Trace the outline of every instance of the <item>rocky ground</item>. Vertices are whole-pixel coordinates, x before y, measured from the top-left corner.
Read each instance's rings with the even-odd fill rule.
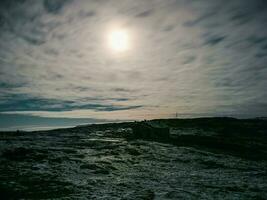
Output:
[[[241,148],[246,147],[250,149],[256,145],[261,156],[244,156],[247,151],[235,153],[235,149],[230,145],[228,150],[213,147],[207,143],[198,144],[197,140],[193,142],[173,142],[183,135],[196,136],[200,134],[206,137],[214,137],[214,135],[220,135],[219,131],[215,134],[214,130],[199,129],[195,126],[188,127],[175,124],[157,121],[153,123],[171,127],[175,139],[161,141],[153,138],[135,138],[131,128],[131,123],[111,125],[104,125],[88,126],[50,131],[34,132],[28,132],[0,133],[0,191],[1,199],[104,199],[108,200],[117,199],[141,199],[145,200],[162,199],[267,199],[267,176],[266,137],[257,135],[255,140],[249,139]],[[259,134],[265,134],[263,128]]]

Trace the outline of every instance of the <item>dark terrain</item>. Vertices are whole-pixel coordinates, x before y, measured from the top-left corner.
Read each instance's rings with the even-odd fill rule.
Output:
[[[267,199],[267,119],[253,119],[241,120],[230,118],[201,118],[197,119],[167,119],[138,122],[129,122],[113,124],[103,124],[83,126],[72,128],[47,131],[24,132],[20,131],[14,132],[0,132],[0,199],[104,199],[108,200],[117,199],[141,199],[145,200],[160,199],[256,199],[260,200]]]

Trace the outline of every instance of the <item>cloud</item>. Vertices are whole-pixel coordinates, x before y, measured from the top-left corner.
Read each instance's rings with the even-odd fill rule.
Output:
[[[207,37],[204,43],[204,44],[209,45],[215,45],[223,41],[225,38],[224,36],[210,36],[212,37]]]
[[[44,0],[44,8],[45,8],[47,12],[55,14],[58,14],[62,9],[66,3],[70,2],[70,0]]]
[[[207,13],[202,14],[204,15],[199,16],[195,19],[194,20],[186,21],[183,25],[188,27],[192,27],[197,25],[201,23],[201,22],[205,22],[216,15],[216,11],[211,11]]]
[[[69,0],[43,1],[27,0],[23,1],[1,1],[0,6],[0,112],[8,112],[46,117],[83,117],[102,119],[138,119],[158,117],[169,117],[176,112],[189,116],[229,114],[239,116],[249,114],[253,116],[266,114],[265,110],[267,81],[266,56],[266,6],[263,0],[247,1],[235,0],[226,4],[222,0],[195,1],[179,1],[173,0],[163,1],[105,1]],[[131,48],[123,54],[116,54],[109,49],[106,40],[109,32],[117,27],[127,29],[131,39]]]
[[[151,16],[153,14],[153,10],[149,9],[150,10],[147,10],[137,14],[136,17],[144,18],[145,17]]]
[[[45,99],[35,98],[24,96],[24,97],[16,95],[14,95],[5,100],[7,101],[1,103],[0,108],[1,112],[20,111],[68,111],[73,110],[90,109],[96,111],[106,111],[127,110],[141,108],[143,107],[139,105],[132,106],[105,104],[96,104],[87,102],[71,101],[64,101],[57,99]],[[127,99],[115,99],[115,101],[127,101]]]
[[[95,11],[91,10],[87,11],[81,10],[79,13],[79,17],[83,18],[87,18],[96,16],[97,13]]]

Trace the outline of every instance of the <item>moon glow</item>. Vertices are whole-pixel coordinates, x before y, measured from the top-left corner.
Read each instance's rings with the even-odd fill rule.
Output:
[[[125,51],[129,49],[129,34],[126,30],[120,29],[116,30],[114,30],[109,33],[108,40],[109,46],[112,50],[117,52],[121,52]]]

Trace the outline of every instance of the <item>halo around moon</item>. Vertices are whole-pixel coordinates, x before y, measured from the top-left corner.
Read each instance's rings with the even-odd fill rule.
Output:
[[[122,52],[128,50],[129,48],[129,34],[126,30],[120,29],[115,29],[117,30],[112,30],[108,35],[108,44],[111,50],[118,52]]]

